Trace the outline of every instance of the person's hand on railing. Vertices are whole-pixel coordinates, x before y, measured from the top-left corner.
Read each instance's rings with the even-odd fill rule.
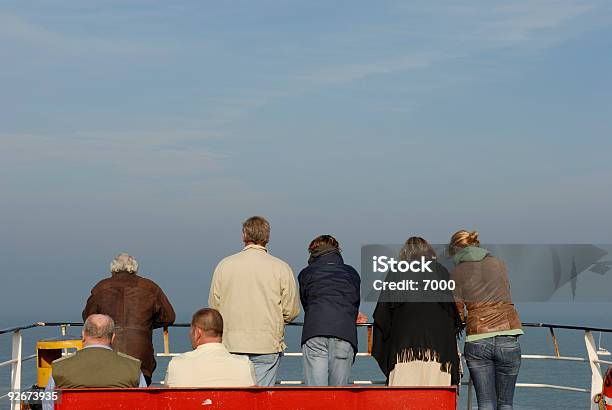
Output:
[[[367,315],[361,312],[359,312],[357,316],[356,323],[360,324],[367,323],[368,319]]]

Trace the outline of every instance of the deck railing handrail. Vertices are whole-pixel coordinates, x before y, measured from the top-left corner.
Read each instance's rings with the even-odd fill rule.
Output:
[[[547,328],[551,334],[555,351],[555,356],[541,355],[532,355],[528,354],[522,355],[522,359],[540,359],[581,362],[588,362],[591,369],[591,385],[590,389],[585,388],[537,383],[517,383],[517,387],[547,388],[559,390],[590,393],[590,409],[597,410],[599,406],[591,399],[601,391],[603,380],[600,364],[612,365],[612,362],[599,359],[598,351],[593,338],[592,332],[612,333],[612,328],[579,326],[545,323],[523,322],[522,326],[528,328]],[[21,365],[23,361],[35,358],[36,354],[23,357],[22,352],[22,331],[39,327],[61,327],[61,335],[65,335],[68,327],[82,327],[84,322],[36,322],[36,323],[4,329],[0,329],[0,335],[12,333],[12,356],[11,360],[0,362],[0,368],[11,365],[11,391],[17,391],[21,389]],[[579,331],[583,331],[587,357],[560,356],[555,333],[556,329]],[[358,352],[357,357],[370,356],[371,342],[373,323],[358,323],[357,327],[366,327],[368,331],[368,352]],[[173,356],[177,353],[170,353],[168,331],[164,328],[164,353],[158,353],[157,356]],[[468,386],[467,408],[471,410],[472,400],[472,380],[460,383]],[[175,323],[169,327],[178,328],[189,328],[191,323]],[[375,381],[355,381],[355,384],[380,384],[385,382]],[[11,402],[11,410],[17,410],[21,406],[18,400]],[[303,322],[289,322],[287,326],[303,326]],[[285,384],[299,384],[299,381],[285,381]],[[289,353],[288,356],[301,356],[301,353]],[[4,394],[0,399],[6,398],[9,394]]]
[[[581,326],[565,325],[534,322],[522,322],[522,327],[547,328],[570,330],[576,330],[607,333],[612,333],[612,328],[593,327]],[[36,323],[3,329],[0,329],[0,335],[7,333],[39,327],[53,327],[70,326],[79,327],[83,326],[83,322],[38,322]],[[171,324],[169,327],[190,327],[190,323],[182,322]],[[303,322],[294,322],[296,321],[287,323],[288,326],[303,326]],[[367,327],[373,325],[372,321],[366,323],[358,323],[357,326]]]

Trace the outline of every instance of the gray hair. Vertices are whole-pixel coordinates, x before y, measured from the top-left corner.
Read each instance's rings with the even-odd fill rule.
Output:
[[[113,320],[110,316],[102,314],[93,314],[86,318],[83,328],[83,333],[91,338],[98,339],[104,339],[110,341],[115,333],[115,324]]]
[[[138,271],[138,263],[134,257],[126,253],[121,253],[114,258],[110,265],[111,274],[112,273],[122,272],[135,273]]]
[[[260,216],[253,216],[244,221],[242,228],[243,235],[245,242],[251,242],[258,245],[262,246],[266,246],[269,241],[270,237],[270,224],[264,217]]]

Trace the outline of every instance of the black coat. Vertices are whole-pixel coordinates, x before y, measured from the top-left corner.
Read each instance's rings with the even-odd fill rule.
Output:
[[[339,252],[331,252],[318,257],[299,273],[298,279],[300,287],[300,297],[305,316],[301,342],[303,344],[309,339],[316,336],[333,337],[348,341],[357,352],[357,337],[356,322],[360,301],[360,277],[356,270],[349,265],[345,264]]]
[[[373,315],[374,325],[372,351],[372,355],[378,363],[381,370],[388,379],[390,373],[394,368],[398,360],[398,356],[409,352],[410,360],[426,360],[430,353],[441,363],[441,369],[450,364],[451,384],[456,385],[460,382],[459,364],[459,358],[457,346],[457,338],[463,329],[460,317],[450,291],[441,291],[430,295],[433,301],[378,302]],[[428,274],[431,278],[441,280],[449,280],[449,273],[440,263],[432,264],[433,272]]]

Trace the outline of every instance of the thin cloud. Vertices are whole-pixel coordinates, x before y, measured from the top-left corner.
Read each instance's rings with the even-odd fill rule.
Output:
[[[8,44],[15,46],[36,48],[52,53],[59,53],[65,56],[89,55],[94,56],[117,55],[127,56],[154,53],[158,53],[161,47],[152,47],[149,43],[128,41],[124,39],[108,40],[108,39],[89,36],[69,36],[37,24],[30,22],[15,15],[6,13],[0,13],[0,40]]]
[[[6,165],[16,170],[43,169],[60,164],[71,169],[81,169],[85,172],[92,168],[106,168],[113,173],[135,177],[169,177],[197,175],[217,170],[227,155],[211,149],[208,144],[215,136],[195,131],[167,131],[109,132],[97,131],[74,133],[63,135],[38,135],[32,134],[0,135],[0,160]]]
[[[445,5],[426,3],[419,7],[397,5],[395,13],[411,23],[404,27],[397,25],[398,19],[387,27],[381,27],[379,23],[373,22],[374,28],[362,27],[358,32],[346,31],[321,38],[313,38],[313,44],[302,44],[300,58],[311,67],[278,73],[274,92],[268,88],[253,88],[241,91],[235,95],[236,102],[244,102],[225,109],[232,111],[247,111],[285,98],[327,88],[340,87],[372,77],[421,70],[454,61],[459,62],[477,55],[482,59],[482,53],[494,50],[505,50],[528,53],[555,45],[592,27],[580,27],[572,24],[577,17],[595,10],[598,3],[578,1],[544,1],[531,0],[515,3],[504,3],[496,5],[487,2],[479,4]],[[235,97],[224,97],[231,100]]]
[[[484,5],[436,6],[432,9],[424,8],[425,14],[431,13],[433,19],[446,28],[441,32],[431,27],[431,20],[422,19],[424,24],[398,30],[392,27],[387,31],[378,29],[373,31],[378,38],[360,38],[365,44],[379,44],[379,56],[370,54],[370,62],[341,63],[319,69],[313,73],[301,76],[321,85],[347,83],[364,79],[372,75],[383,75],[397,72],[426,68],[452,59],[466,57],[492,48],[509,47],[524,48],[527,40],[537,47],[541,42],[547,46],[551,44],[550,38],[539,38],[539,31],[559,29],[555,34],[560,40],[566,37],[560,32],[571,20],[595,8],[595,4],[573,1],[544,1],[530,0],[524,2],[498,5],[494,7],[488,2]],[[338,40],[334,48],[342,50],[353,44],[355,40],[349,36]],[[420,11],[411,7],[400,11],[408,16]],[[392,51],[386,44],[401,45]],[[425,51],[431,44],[435,44],[435,51]],[[351,59],[344,54],[342,59]],[[394,51],[395,55],[389,56]]]
[[[535,38],[540,30],[550,30],[561,27],[573,19],[595,8],[594,4],[589,4],[585,2],[565,1],[530,1],[521,3],[502,4],[494,9],[491,21],[485,22],[477,33],[488,41],[498,43],[498,45],[521,44],[528,40]]]
[[[441,56],[429,55],[420,55],[395,57],[372,62],[357,63],[325,68],[317,72],[296,76],[296,78],[305,80],[316,85],[341,84],[360,80],[373,75],[383,75],[403,71],[426,68],[442,57]]]

